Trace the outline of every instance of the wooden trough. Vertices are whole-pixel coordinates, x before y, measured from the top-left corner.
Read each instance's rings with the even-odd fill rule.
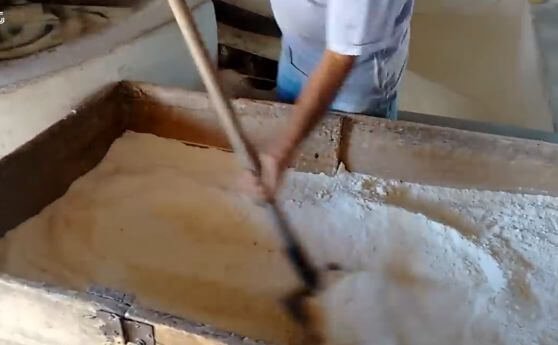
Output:
[[[373,175],[378,177],[432,185],[554,195],[558,195],[558,151],[557,138],[552,134],[497,127],[414,114],[401,114],[402,121],[393,122],[364,116],[331,114],[320,125],[305,143],[294,165],[297,170],[318,173],[334,174],[341,163],[350,171]],[[0,237],[44,208],[65,193],[73,181],[93,168],[101,161],[112,143],[127,129],[209,146],[227,149],[228,144],[206,94],[139,83],[122,82],[109,87],[85,102],[75,111],[0,161]],[[94,285],[87,291],[71,291],[37,282],[25,281],[5,274],[0,276],[0,344],[165,344],[243,344],[258,343],[242,336],[167,314],[163,311],[148,310],[135,302],[132,295]],[[261,145],[283,125],[291,105],[240,99],[233,102],[250,138],[256,145]],[[502,134],[516,134],[530,139],[507,136]]]

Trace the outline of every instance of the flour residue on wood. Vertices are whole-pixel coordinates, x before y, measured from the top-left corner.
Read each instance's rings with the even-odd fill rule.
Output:
[[[280,201],[312,258],[323,269],[333,262],[343,270],[326,273],[330,287],[319,297],[326,314],[328,336],[331,344],[431,344],[533,344],[550,345],[558,343],[558,259],[558,199],[553,197],[431,187],[386,180],[340,171],[335,177],[289,172]],[[134,293],[143,305],[277,344],[293,343],[298,336],[297,329],[277,302],[286,292],[298,286],[297,278],[280,251],[281,243],[264,211],[235,189],[240,169],[230,153],[187,145],[146,134],[128,132],[115,142],[101,164],[71,185],[67,193],[36,216],[6,234],[0,242],[0,270],[13,275],[82,290],[94,284]]]

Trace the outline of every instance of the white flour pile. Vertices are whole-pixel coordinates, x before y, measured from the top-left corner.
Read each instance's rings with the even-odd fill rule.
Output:
[[[323,297],[331,344],[417,345],[558,344],[558,198],[452,189],[414,185],[341,172],[334,177],[291,172],[282,195],[284,207],[310,254],[321,267],[333,262],[342,266]],[[231,154],[216,150],[189,147],[181,143],[143,134],[127,133],[115,143],[100,165],[74,183],[66,194],[36,216],[8,233],[0,242],[0,270],[18,276],[80,289],[96,283],[133,293],[145,305],[279,344],[291,343],[297,336],[295,328],[276,301],[298,283],[280,249],[280,242],[261,209],[234,189],[239,171]]]

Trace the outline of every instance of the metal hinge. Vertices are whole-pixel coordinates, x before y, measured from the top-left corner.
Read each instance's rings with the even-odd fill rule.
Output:
[[[107,311],[98,310],[96,316],[105,323],[104,324],[101,329],[107,338],[111,340],[113,345],[155,345],[154,331],[152,325],[129,319]]]
[[[104,322],[101,329],[107,338],[115,345],[155,345],[154,330],[152,325],[132,319],[126,317],[126,312],[130,309],[135,298],[131,295],[115,290],[95,286],[88,290],[89,295],[94,296],[99,303],[104,305],[108,308],[96,311],[96,317]]]

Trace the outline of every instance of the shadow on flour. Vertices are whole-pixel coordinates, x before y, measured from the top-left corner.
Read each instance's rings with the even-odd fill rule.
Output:
[[[384,198],[384,202],[404,209],[411,212],[421,214],[432,220],[445,225],[454,229],[467,239],[476,244],[478,244],[477,238],[483,230],[458,214],[458,213],[438,203],[422,199],[416,199],[410,196],[407,190],[403,189],[392,189]]]
[[[507,238],[494,234],[495,241],[488,242],[488,250],[491,255],[506,274],[506,282],[507,288],[514,300],[518,301],[515,307],[533,315],[538,315],[541,311],[539,301],[532,288],[529,277],[534,268],[531,262],[515,249]],[[406,189],[392,189],[385,196],[383,201],[411,212],[421,214],[430,219],[454,229],[472,243],[476,245],[481,245],[480,238],[486,231],[481,224],[474,224],[455,211],[441,203],[413,197]]]

